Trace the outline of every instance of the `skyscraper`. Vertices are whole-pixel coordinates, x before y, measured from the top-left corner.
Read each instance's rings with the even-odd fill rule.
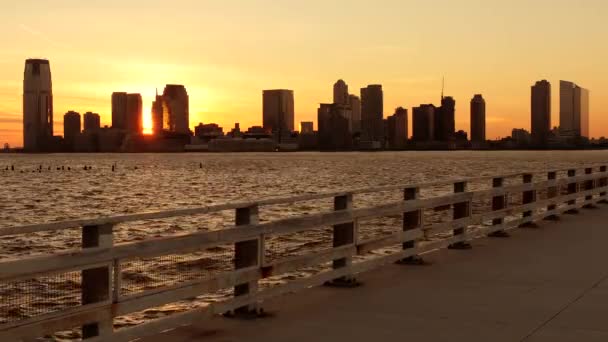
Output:
[[[349,105],[349,100],[348,85],[341,79],[334,84],[333,91],[333,103],[338,104],[345,105]]]
[[[23,127],[24,151],[38,151],[44,148],[53,136],[53,103],[51,73],[49,61],[41,59],[27,59],[25,65],[23,91]]]
[[[589,111],[589,94],[588,90],[580,87],[572,82],[564,81],[560,81],[560,134],[567,136],[578,137],[589,137]]]
[[[383,93],[381,85],[368,85],[367,87],[361,89],[361,124],[362,140],[372,141],[376,141],[380,142],[384,140],[383,107]]]
[[[434,133],[435,113],[435,106],[431,104],[421,105],[418,107],[413,108],[413,130],[412,139],[417,142],[426,142],[433,141],[435,132]]]
[[[439,108],[435,108],[434,123],[434,140],[441,141],[447,141],[452,139],[454,135],[455,131],[455,101],[451,96],[442,97],[441,101],[441,105]]]
[[[408,126],[408,122],[407,118],[408,114],[407,110],[402,107],[398,107],[393,115],[387,118],[388,143],[390,148],[404,148],[407,142]]]
[[[532,142],[534,145],[541,146],[546,144],[548,139],[551,128],[551,86],[549,82],[545,80],[537,82],[531,89],[531,126]]]
[[[83,117],[84,125],[84,131],[87,132],[94,132],[99,131],[100,127],[100,118],[99,114],[90,112],[86,112]]]
[[[352,111],[352,132],[360,132],[361,130],[361,102],[358,96],[354,95],[350,94],[352,95],[349,95],[349,105]]]
[[[80,114],[74,111],[68,111],[64,116],[63,122],[64,128],[64,139],[69,143],[73,143],[74,139],[81,131],[81,118]]]
[[[127,119],[127,108],[128,94],[125,92],[114,92],[112,95],[112,127],[118,129],[126,130],[127,128],[126,117]]]
[[[318,144],[321,150],[338,150],[350,148],[352,145],[352,135],[350,129],[350,121],[347,116],[351,109],[341,104],[320,104],[318,111]]]
[[[143,118],[142,99],[141,94],[128,94],[127,97],[126,115],[125,122],[126,126],[125,128],[129,133],[134,134],[142,134],[143,128]]]
[[[486,142],[486,105],[484,100],[481,94],[475,94],[470,103],[471,142],[475,144],[480,144]]]
[[[162,120],[166,123],[166,129],[171,132],[183,134],[191,134],[189,126],[189,97],[186,89],[183,85],[169,84],[164,88],[162,97],[163,97],[164,106],[163,115],[167,115],[167,118]]]
[[[153,133],[156,135],[162,132],[164,129],[168,127],[168,113],[165,115],[164,110],[165,105],[164,104],[163,97],[158,94],[158,91],[156,91],[155,99],[152,104],[152,113]]]
[[[276,133],[284,134],[294,131],[294,94],[292,90],[280,89],[274,90],[263,90],[263,126],[266,131]]]

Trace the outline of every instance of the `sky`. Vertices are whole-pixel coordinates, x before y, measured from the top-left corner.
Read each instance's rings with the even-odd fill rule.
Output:
[[[100,113],[102,124],[111,125],[111,93],[115,91],[137,92],[143,94],[145,117],[149,114],[155,92],[170,83],[185,84],[190,98],[190,126],[213,122],[220,124],[227,132],[237,121],[244,127],[262,124],[262,89],[286,88],[294,90],[296,128],[300,121],[315,121],[318,104],[332,101],[332,87],[336,80],[345,79],[352,93],[359,95],[361,88],[369,84],[383,84],[385,116],[391,115],[397,106],[411,108],[422,103],[439,103],[443,76],[445,80],[445,94],[456,98],[456,128],[469,131],[469,100],[479,92],[487,101],[487,139],[509,135],[513,127],[530,129],[530,86],[540,79],[548,79],[553,85],[552,127],[559,125],[559,79],[570,80],[590,90],[591,136],[608,136],[608,52],[607,35],[608,0],[375,0],[172,0],[110,0],[98,1],[66,0],[1,0],[0,8],[0,143],[8,142],[14,147],[22,145],[22,89],[24,62],[28,58],[50,59],[53,81],[55,134],[63,134],[63,113],[69,110]]]

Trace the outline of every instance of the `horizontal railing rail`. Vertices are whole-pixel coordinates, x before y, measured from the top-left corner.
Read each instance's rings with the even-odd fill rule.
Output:
[[[279,295],[326,283],[335,286],[353,286],[357,284],[355,275],[392,262],[418,263],[422,255],[443,248],[468,249],[470,240],[486,236],[507,236],[509,230],[597,204],[608,200],[608,173],[605,165],[547,172],[540,178],[538,172],[379,187],[340,192],[304,195],[253,202],[230,203],[206,207],[31,225],[0,229],[0,236],[19,235],[78,227],[82,227],[82,248],[46,255],[40,255],[0,261],[0,285],[29,280],[53,274],[81,273],[77,288],[80,294],[80,305],[7,321],[0,325],[0,340],[26,340],[80,327],[82,337],[94,340],[128,340],[197,321],[204,317],[231,312],[235,315],[250,315],[258,312],[263,301]],[[192,279],[123,294],[124,263],[130,260],[209,251],[220,246],[232,246],[231,267],[205,276],[205,267]],[[224,229],[150,239],[136,242],[115,244],[113,226],[128,222],[206,214],[235,209],[235,225]],[[157,319],[132,327],[113,329],[114,318],[233,288],[231,294],[217,302],[199,308]],[[306,234],[325,227],[331,227],[331,245],[311,250],[301,247],[300,254],[267,258],[269,239],[295,234]],[[334,211],[298,215],[265,222],[259,222],[259,207],[265,205],[288,204],[334,197]],[[354,195],[401,190],[404,200],[379,203],[361,208],[354,208]],[[389,232],[369,237],[362,234],[360,224],[367,220],[388,219],[400,224]],[[265,280],[309,268],[317,270],[307,277],[281,279],[280,285],[268,285]],[[452,185],[454,193],[420,198],[420,188]],[[425,213],[446,212],[449,208],[452,214],[448,221],[424,222]],[[466,184],[475,182],[492,180],[492,188],[469,191]],[[504,179],[521,176],[521,184],[505,185]],[[517,197],[517,203],[509,203],[509,197]],[[558,178],[557,173],[566,171],[566,177]],[[388,247],[388,252],[373,254]],[[19,307],[9,307],[10,313]],[[538,199],[540,192],[546,198]]]

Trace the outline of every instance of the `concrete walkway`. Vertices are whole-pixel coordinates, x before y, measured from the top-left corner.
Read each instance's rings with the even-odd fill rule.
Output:
[[[391,265],[359,276],[365,286],[355,289],[339,289],[320,287],[281,297],[267,303],[266,308],[277,313],[275,317],[252,321],[243,321],[218,318],[203,322],[198,326],[183,327],[152,338],[146,341],[246,341],[250,342],[289,341],[504,341],[608,341],[608,207],[594,210],[584,210],[577,216],[563,216],[560,222],[543,223],[539,229],[522,229],[512,232],[511,239],[485,239],[474,241],[474,250],[464,251],[445,250],[425,257],[434,265],[418,267]]]

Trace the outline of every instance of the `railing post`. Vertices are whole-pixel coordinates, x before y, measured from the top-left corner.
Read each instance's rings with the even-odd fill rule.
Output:
[[[111,283],[112,277],[111,264],[102,267],[91,269],[86,269],[81,271],[81,295],[82,305],[97,303],[110,300],[112,289]],[[110,223],[105,225],[87,226],[82,227],[82,248],[112,247],[113,243],[113,227]],[[99,317],[99,321],[86,324],[82,326],[82,338],[84,339],[108,335],[113,332],[113,319],[110,309],[108,312]]]
[[[556,185],[551,185],[547,187],[547,199],[551,199],[557,197],[558,195],[559,187]],[[557,172],[551,171],[553,172],[548,172],[547,177],[548,181],[556,181],[557,179]],[[552,220],[554,221],[559,219],[559,217],[555,214],[550,214],[543,219],[545,220]],[[549,212],[553,211],[557,208],[557,204],[549,204],[547,207],[547,212]]]
[[[507,194],[501,194],[503,195],[494,196],[492,199],[492,211],[498,211],[506,208],[507,198]],[[493,232],[487,236],[491,237],[505,238],[510,236],[504,229],[500,229]],[[494,189],[498,189],[503,187],[504,183],[504,178],[500,177],[497,178],[493,178],[492,185]],[[504,220],[503,218],[494,218],[492,221],[492,226],[498,226],[503,224]]]
[[[453,219],[456,220],[468,217],[470,216],[470,209],[471,209],[469,200],[464,202],[460,202],[453,205]],[[471,249],[472,247],[470,243],[466,241],[461,241],[449,245],[448,249]],[[458,182],[454,184],[454,193],[463,193],[467,191],[467,182]],[[466,225],[462,226],[464,227],[457,228],[453,230],[453,234],[455,237],[466,233]]]
[[[349,222],[347,223],[339,224],[333,226],[333,248],[347,245],[351,245],[355,243],[355,222]],[[334,211],[349,210],[353,210],[353,198],[352,194],[347,194],[334,197]],[[360,285],[356,278],[350,275],[335,279],[326,283],[327,286],[340,287],[355,287]],[[334,270],[351,266],[352,262],[352,258],[351,256],[333,260],[333,268]]]
[[[235,247],[234,266],[236,270],[260,265],[260,238],[249,240],[235,243]],[[259,223],[259,212],[257,204],[247,207],[237,208],[235,216],[235,226],[254,225]],[[256,294],[258,288],[258,282],[255,280],[243,284],[239,284],[234,287],[234,297]],[[234,315],[246,317],[255,316],[261,313],[260,309],[257,304],[251,304],[246,306],[238,308],[234,311]]]
[[[403,213],[403,232],[417,229],[422,227],[422,209],[412,211]],[[397,263],[407,265],[423,265],[428,264],[418,255],[412,255],[397,262]],[[420,196],[419,188],[415,187],[404,189],[404,201],[409,201],[418,200]],[[409,241],[405,241],[402,246],[403,250],[406,250],[416,248],[416,240],[411,240]]]
[[[533,203],[536,201],[536,190],[527,190],[522,192],[522,205],[525,205]],[[524,184],[533,184],[533,174],[523,174],[522,179]],[[532,221],[521,223],[520,227],[525,228],[534,228],[539,227]],[[522,212],[522,218],[524,219],[528,218],[532,219],[533,214],[535,210],[527,210]]]
[[[577,181],[573,181],[567,184],[567,194],[570,195],[576,194],[578,191],[578,183]],[[570,169],[572,170],[568,170],[568,178],[572,178],[576,177],[576,170],[574,169]],[[577,214],[579,211],[575,208],[573,208],[568,210],[564,213],[569,214]],[[567,206],[572,206],[576,204],[576,199],[572,199],[566,202]]]
[[[593,190],[595,187],[595,182],[593,179],[589,179],[584,182],[584,190],[587,191]],[[597,207],[592,203],[588,203],[583,206],[583,208],[588,209],[592,209]],[[593,168],[586,168],[585,171],[585,175],[590,176],[593,174]],[[585,196],[585,201],[590,201],[594,198],[592,193]]]
[[[606,176],[607,168],[606,166],[601,166],[600,169],[601,174],[602,172],[602,176],[598,181],[598,186],[601,188],[608,186],[608,178],[604,177]],[[604,189],[599,193],[600,201],[597,203],[601,203],[603,204],[608,203],[607,195],[607,191]]]

